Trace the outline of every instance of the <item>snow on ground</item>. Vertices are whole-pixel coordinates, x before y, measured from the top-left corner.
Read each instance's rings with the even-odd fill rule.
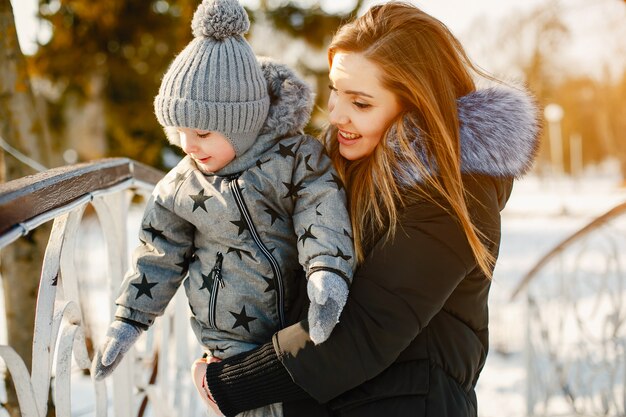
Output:
[[[618,188],[619,180],[615,175],[598,175],[581,181],[563,180],[558,181],[530,177],[515,184],[513,193],[506,208],[502,214],[502,239],[498,263],[495,271],[490,298],[490,319],[491,349],[478,384],[479,416],[484,417],[520,417],[525,415],[524,318],[525,307],[521,297],[513,303],[509,300],[511,293],[523,276],[541,256],[563,239],[609,209],[626,200],[626,189]],[[81,263],[77,266],[85,269],[90,282],[98,281],[107,270],[98,261],[106,258],[98,223],[91,222],[84,225],[77,248],[89,248],[89,256],[77,256]],[[91,385],[77,376],[73,389],[73,416],[93,416],[90,400],[93,396]],[[104,335],[109,316],[95,311],[109,311],[105,305],[94,305],[91,300],[91,315],[85,318],[96,329],[95,334]],[[132,216],[133,225],[129,231],[131,246],[136,243],[138,213]],[[0,344],[6,343],[6,327],[4,315],[0,313]],[[0,402],[5,400],[5,393],[0,386]],[[0,312],[4,309],[0,285]],[[107,296],[96,297],[106,304]]]

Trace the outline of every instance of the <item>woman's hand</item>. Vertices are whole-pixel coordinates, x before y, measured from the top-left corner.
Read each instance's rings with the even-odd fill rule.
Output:
[[[223,414],[214,400],[207,383],[206,378],[206,372],[208,364],[221,361],[221,359],[214,357],[208,357],[196,360],[193,364],[191,369],[192,377],[195,386],[202,399],[209,409],[210,408],[217,416],[223,416]]]

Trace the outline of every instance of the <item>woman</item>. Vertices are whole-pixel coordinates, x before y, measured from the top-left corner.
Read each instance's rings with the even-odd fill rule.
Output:
[[[504,86],[477,91],[471,75],[483,75],[470,62],[461,45],[442,23],[409,4],[391,3],[372,7],[365,15],[339,29],[329,48],[330,81],[329,118],[331,126],[325,136],[327,147],[348,192],[354,240],[359,267],[340,321],[327,341],[317,346],[311,343],[305,321],[279,331],[268,345],[207,367],[206,376],[209,391],[225,416],[283,400],[285,416],[329,415],[344,416],[477,416],[477,403],[474,389],[488,351],[488,321],[487,298],[500,238],[500,212],[510,194],[514,177],[519,177],[529,169],[537,148],[537,111],[528,95]]]

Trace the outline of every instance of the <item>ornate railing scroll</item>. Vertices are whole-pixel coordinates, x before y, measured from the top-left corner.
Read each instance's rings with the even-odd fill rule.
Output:
[[[77,236],[86,207],[92,204],[101,226],[107,249],[107,289],[110,321],[115,298],[128,264],[127,220],[130,203],[137,194],[147,198],[163,173],[126,158],[116,158],[55,169],[0,185],[0,249],[47,221],[54,221],[44,259],[38,293],[33,344],[32,371],[30,376],[22,359],[11,346],[0,346],[0,362],[4,362],[15,384],[22,417],[45,417],[49,392],[52,385],[57,416],[70,417],[73,387],[78,384],[92,386],[93,412],[89,415],[124,417],[147,415],[158,417],[193,416],[207,415],[200,408],[188,374],[191,362],[199,353],[194,344],[189,344],[188,306],[183,294],[179,291],[163,317],[145,334],[107,381],[96,382],[79,372],[72,372],[72,368],[89,369],[90,361],[85,342],[86,333],[83,306],[87,308],[84,279],[76,268]]]
[[[532,416],[626,416],[626,202],[599,217],[566,239],[545,255],[526,275],[512,294],[512,300],[525,291],[527,302],[526,326],[527,336],[526,355],[527,377],[527,415]]]

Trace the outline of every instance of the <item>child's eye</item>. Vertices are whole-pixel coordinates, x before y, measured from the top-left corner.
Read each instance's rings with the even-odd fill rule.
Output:
[[[334,92],[336,92],[337,91],[335,87],[333,85],[329,84],[328,86],[329,90],[330,90]]]
[[[355,101],[354,100],[353,104],[360,109],[365,109],[371,107],[371,105],[366,103],[363,103]]]
[[[198,137],[201,138],[205,138],[209,136],[210,136],[211,132],[208,132],[204,133],[198,133]]]

